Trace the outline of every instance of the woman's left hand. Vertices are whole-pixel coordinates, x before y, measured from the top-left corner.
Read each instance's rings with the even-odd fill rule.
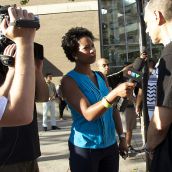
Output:
[[[126,140],[127,139],[123,138],[119,140],[119,153],[123,159],[126,159],[128,156],[128,150],[126,142]]]

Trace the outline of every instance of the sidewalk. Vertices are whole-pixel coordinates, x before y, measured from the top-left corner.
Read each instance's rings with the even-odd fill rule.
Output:
[[[68,137],[70,133],[70,129],[72,121],[69,113],[66,109],[64,112],[64,116],[66,120],[59,121],[58,119],[57,124],[61,129],[62,130],[50,130],[46,132],[42,131],[42,128],[41,124],[42,120],[42,116],[38,115],[39,132],[41,149],[42,155],[38,160],[40,171],[41,172],[69,172],[68,155]],[[146,167],[145,166],[145,158],[144,153],[140,153],[136,155],[136,156],[128,158],[124,161],[121,157],[120,160],[120,168],[119,172],[145,172]],[[139,126],[134,130],[132,142],[134,148],[139,148],[141,145],[141,139],[140,128]],[[42,114],[42,110],[40,105],[38,105],[38,113]]]

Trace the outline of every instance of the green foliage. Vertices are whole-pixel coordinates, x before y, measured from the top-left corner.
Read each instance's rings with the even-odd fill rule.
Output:
[[[20,4],[23,5],[27,4],[29,1],[30,0],[20,0]],[[76,1],[74,0],[68,0],[71,1]]]
[[[30,0],[20,0],[20,4],[23,5],[27,4],[29,1]]]

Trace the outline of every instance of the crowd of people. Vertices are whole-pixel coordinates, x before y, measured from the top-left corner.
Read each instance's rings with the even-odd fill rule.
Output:
[[[10,20],[3,19],[0,27],[4,36],[13,41],[13,44],[9,45],[4,49],[3,54],[11,57],[15,59],[15,65],[9,65],[7,71],[2,71],[4,64],[0,64],[1,69],[0,80],[0,172],[6,172],[11,171],[18,172],[28,171],[39,172],[37,158],[41,155],[40,150],[38,131],[37,116],[35,102],[43,102],[43,130],[47,132],[47,114],[49,110],[51,114],[51,130],[59,129],[56,123],[55,114],[55,103],[57,96],[59,99],[59,105],[60,118],[63,118],[63,111],[66,106],[69,108],[73,121],[68,143],[69,149],[69,163],[71,172],[119,172],[119,156],[125,159],[128,155],[128,151],[132,152],[136,151],[131,144],[132,134],[135,124],[137,114],[141,114],[141,107],[143,91],[139,83],[136,91],[136,84],[127,80],[124,73],[133,65],[126,66],[116,75],[109,75],[109,61],[102,57],[97,63],[100,71],[93,71],[90,65],[96,62],[96,50],[94,44],[95,38],[91,31],[83,27],[74,27],[68,30],[62,38],[62,47],[68,60],[75,64],[74,68],[62,77],[61,84],[57,88],[53,82],[51,73],[46,73],[45,80],[42,72],[43,66],[43,58],[35,58],[34,49],[34,41],[36,28],[18,27],[14,25],[16,19],[33,20],[35,15],[14,6],[8,8],[8,11]],[[172,44],[172,0],[150,0],[145,7],[144,19],[147,26],[146,31],[154,44],[163,44],[164,48],[158,62],[149,62],[149,76],[147,96],[149,119],[150,121],[147,133],[147,137],[145,145],[145,150],[151,161],[150,172],[172,171],[172,119],[171,115],[172,111],[172,62],[171,58]],[[128,105],[125,109],[120,111],[116,105],[119,98],[128,99]],[[153,102],[150,98],[149,94],[153,94]]]

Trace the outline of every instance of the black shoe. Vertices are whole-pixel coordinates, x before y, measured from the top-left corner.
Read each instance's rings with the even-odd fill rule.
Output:
[[[129,146],[128,147],[128,153],[129,157],[136,156],[137,152],[138,154],[137,150],[135,150],[131,145]]]
[[[144,145],[139,148],[135,150],[139,153],[141,153],[145,151],[145,145]]]
[[[52,126],[51,129],[54,130],[60,129],[60,128],[56,126]]]
[[[43,127],[43,130],[46,131],[47,131],[47,127]]]

